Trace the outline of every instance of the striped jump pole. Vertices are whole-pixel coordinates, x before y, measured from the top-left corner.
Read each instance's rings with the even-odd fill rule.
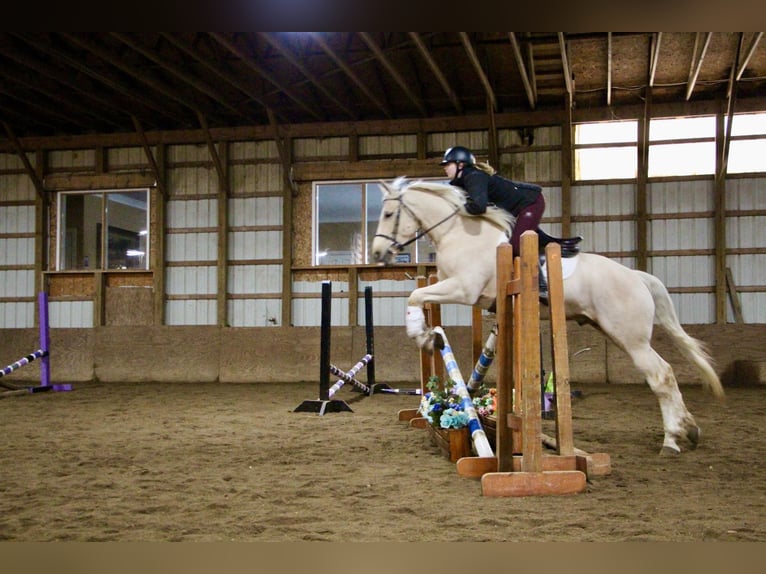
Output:
[[[441,353],[449,378],[455,383],[455,389],[456,393],[461,399],[461,404],[469,419],[468,427],[475,448],[479,457],[494,457],[494,454],[483,429],[472,399],[465,382],[461,374],[453,353],[442,327],[434,327],[433,331],[442,337],[444,344]]]
[[[339,377],[339,380],[329,389],[328,394],[331,398],[336,392],[342,388],[345,383],[350,383],[363,392],[369,393],[371,388],[358,380],[354,377],[360,370],[371,362],[373,358],[371,354],[367,354],[348,371],[344,372],[335,365],[330,364],[329,369],[332,375]]]
[[[49,346],[50,348],[48,305],[47,293],[41,291],[38,296],[39,314],[39,330],[40,348],[15,362],[3,368],[0,372],[0,378],[7,376],[16,370],[38,359],[41,359],[40,376],[40,385],[33,387],[4,382],[0,382],[0,386],[9,390],[3,395],[22,394],[40,392],[51,390],[58,391],[70,391],[72,387],[68,384],[57,384],[51,385],[50,381]]]
[[[497,332],[497,325],[494,325],[483,348],[467,384],[469,392],[475,392],[481,385],[487,372],[493,361],[495,356],[495,351]]]

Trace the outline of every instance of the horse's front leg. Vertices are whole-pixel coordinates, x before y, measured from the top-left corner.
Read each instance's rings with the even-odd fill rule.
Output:
[[[431,328],[426,322],[424,312],[424,307],[426,303],[442,304],[453,303],[471,305],[475,302],[462,286],[460,282],[454,279],[445,279],[429,286],[416,289],[409,296],[406,317],[406,329],[408,337],[415,340],[419,348],[432,354],[435,344],[435,336]],[[437,347],[441,348],[441,337],[436,343]]]

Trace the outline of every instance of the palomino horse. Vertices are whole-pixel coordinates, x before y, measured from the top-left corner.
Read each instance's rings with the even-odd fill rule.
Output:
[[[507,240],[507,232],[513,218],[498,208],[491,209],[483,216],[469,216],[464,209],[465,194],[459,188],[439,183],[418,181],[408,184],[404,178],[399,178],[390,185],[383,183],[383,206],[371,252],[373,260],[387,264],[404,247],[426,234],[436,248],[438,283],[413,290],[408,300],[405,332],[423,349],[433,352],[434,334],[426,324],[423,309],[425,303],[478,305],[490,310],[496,299],[496,245]],[[689,336],[681,326],[667,290],[659,279],[645,272],[633,270],[598,254],[580,253],[575,256],[575,270],[564,279],[564,301],[567,318],[594,325],[629,355],[659,400],[664,429],[664,439],[661,454],[680,454],[679,440],[686,439],[696,448],[701,432],[684,402],[672,368],[651,346],[653,324],[657,323],[667,331],[682,354],[697,367],[706,386],[718,398],[724,397],[722,385],[701,342]]]

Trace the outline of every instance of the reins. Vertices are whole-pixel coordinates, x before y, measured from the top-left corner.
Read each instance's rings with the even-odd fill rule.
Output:
[[[407,246],[427,235],[433,230],[455,216],[461,210],[458,206],[448,215],[427,229],[419,231],[410,239],[401,244],[397,239],[398,230],[402,208],[405,209],[414,220],[420,222],[420,220],[408,206],[404,203],[401,192],[398,197],[392,198],[384,199],[384,203],[387,201],[397,201],[401,204],[397,211],[393,231],[393,236],[382,234],[376,234],[375,237],[381,237],[392,242],[387,251],[394,253],[399,253]]]

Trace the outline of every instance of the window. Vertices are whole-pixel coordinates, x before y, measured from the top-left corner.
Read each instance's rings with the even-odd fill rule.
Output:
[[[661,119],[651,119],[649,131],[648,176],[653,177],[693,175],[706,175],[715,173],[716,157],[716,146],[715,142],[716,120],[714,116]]]
[[[375,234],[382,207],[382,190],[377,182],[359,181],[346,181],[342,182],[319,182],[314,184],[314,236],[313,265],[351,265],[371,263],[369,256],[369,248]],[[398,257],[398,261],[404,263],[422,263],[435,261],[435,252],[427,238],[422,238],[408,246]]]
[[[622,121],[620,122],[605,122],[586,124],[579,124],[575,126],[575,143],[574,147],[575,163],[575,179],[580,180],[620,179],[635,178],[637,173],[637,121]]]
[[[148,190],[117,190],[97,192],[62,192],[59,196],[58,212],[59,218],[57,270],[149,269],[149,263],[149,194]]]
[[[735,114],[732,125],[731,137],[727,167],[727,173],[739,173],[766,172],[766,113],[752,113],[750,114]]]

